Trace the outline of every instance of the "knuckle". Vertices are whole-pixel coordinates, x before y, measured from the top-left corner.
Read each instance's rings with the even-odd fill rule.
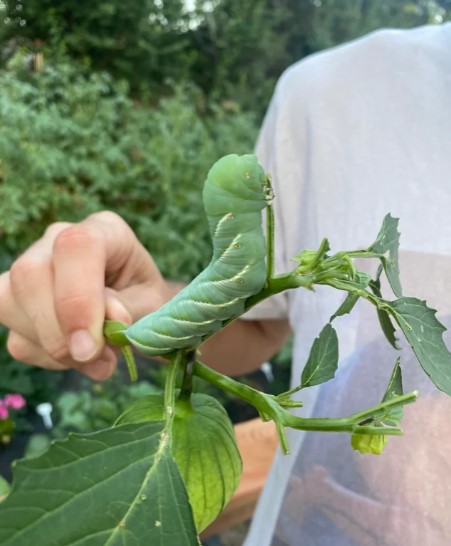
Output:
[[[30,341],[26,338],[15,332],[11,331],[8,336],[6,346],[9,353],[14,359],[29,364],[39,365],[45,353],[47,355],[46,359],[50,361],[52,360],[61,363],[67,360],[69,356],[69,351],[64,340],[46,339],[36,343]]]
[[[32,257],[25,254],[18,258],[12,265],[10,271],[10,281],[12,289],[15,293],[20,293],[23,291],[24,287],[28,285],[31,279],[34,279],[43,273],[44,261],[36,256]]]
[[[87,218],[95,223],[101,224],[109,230],[114,232],[116,239],[120,240],[124,237],[128,238],[133,235],[133,231],[124,219],[118,214],[112,211],[105,210],[95,213]]]
[[[71,224],[56,235],[53,246],[55,253],[64,253],[69,252],[74,248],[84,247],[98,244],[101,239],[101,233],[91,226],[91,227],[81,224]]]
[[[33,353],[34,353],[32,344],[25,339],[18,335],[12,332],[8,335],[6,347],[8,351],[12,357],[19,361],[29,363],[33,363]]]
[[[78,294],[59,298],[60,299],[55,300],[55,311],[61,322],[65,323],[69,321],[73,329],[88,327],[92,319],[93,299],[91,295]]]
[[[70,358],[70,354],[67,346],[64,342],[59,344],[54,344],[46,351],[51,358],[53,360],[59,363],[62,363],[66,361]]]
[[[44,233],[44,237],[48,237],[52,238],[59,234],[59,233],[65,229],[66,229],[72,225],[71,223],[67,222],[59,221],[61,222],[56,222],[52,224],[47,227]]]
[[[88,218],[101,221],[103,222],[112,223],[116,223],[125,224],[125,222],[120,215],[112,211],[107,210],[103,210],[90,215]]]
[[[69,357],[69,350],[65,339],[62,333],[58,329],[46,328],[41,328],[38,329],[37,333],[39,341],[37,342],[43,351],[55,361],[62,363]],[[37,318],[41,325],[46,323],[44,317]]]

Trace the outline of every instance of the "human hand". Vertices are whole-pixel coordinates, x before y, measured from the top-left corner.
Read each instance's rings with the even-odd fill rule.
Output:
[[[316,465],[307,471],[302,480],[306,493],[312,504],[321,504],[327,499],[333,480],[328,470],[324,467],[320,465]]]
[[[103,323],[106,318],[130,323],[159,307],[172,297],[175,291],[163,278],[151,257],[139,242],[130,228],[118,215],[110,212],[99,212],[76,224],[62,223],[52,224],[42,237],[16,260],[9,271],[0,275],[0,322],[10,330],[7,347],[13,357],[23,362],[54,370],[74,368],[96,380],[105,379],[112,374],[116,366],[116,356],[112,348],[105,345],[103,334]]]
[[[328,471],[325,467],[319,465],[315,465],[306,472],[302,477],[296,476],[290,477],[285,503],[287,512],[294,518],[299,519],[303,519],[310,508],[324,504],[327,500],[330,486],[333,481]]]

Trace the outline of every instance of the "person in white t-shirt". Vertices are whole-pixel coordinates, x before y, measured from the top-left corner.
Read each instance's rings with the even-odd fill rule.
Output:
[[[315,248],[326,235],[335,250],[365,247],[375,238],[385,213],[401,218],[401,278],[406,293],[425,298],[445,316],[449,314],[451,254],[451,186],[448,179],[451,168],[451,24],[404,31],[385,30],[308,58],[288,69],[279,81],[257,144],[257,155],[273,179],[275,194],[276,238],[276,265],[279,272],[293,269],[290,260],[305,248]],[[451,404],[445,395],[437,393],[418,372],[418,365],[407,356],[404,372],[406,389],[419,388],[425,396],[406,411],[404,439],[391,439],[383,457],[362,456],[351,451],[348,436],[289,434],[292,456],[277,456],[256,513],[245,546],[317,545],[326,546],[385,545],[444,546],[450,533],[451,486],[447,484],[451,447],[446,437]],[[114,370],[117,356],[103,341],[102,324],[105,317],[131,322],[159,307],[181,288],[166,281],[127,225],[115,214],[106,212],[93,215],[77,224],[56,223],[14,263],[10,271],[0,275],[0,322],[9,328],[8,350],[19,360],[51,369],[75,368],[95,379],[107,378]],[[292,382],[296,385],[311,343],[344,296],[323,286],[314,293],[298,290],[267,300],[205,344],[202,349],[203,361],[231,375],[257,368],[282,346],[291,330],[295,333]],[[350,316],[337,320],[341,361],[338,377],[321,389],[309,389],[303,396],[302,414],[338,415],[379,401],[397,354],[382,340],[375,313],[362,302]]]
[[[277,264],[279,272],[290,270],[290,259],[304,248],[317,248],[322,237],[327,235],[334,250],[364,248],[375,238],[386,212],[400,218],[400,269],[404,293],[425,299],[445,325],[451,326],[451,223],[448,218],[451,205],[451,24],[402,31],[384,30],[308,58],[289,68],[279,81],[258,141],[257,153],[273,177],[275,195]],[[401,546],[446,546],[451,535],[451,482],[446,478],[451,470],[451,443],[446,432],[451,408],[451,399],[433,386],[408,348],[397,353],[383,337],[374,308],[364,301],[350,315],[334,321],[340,338],[340,364],[336,379],[303,397],[302,415],[343,416],[380,402],[397,356],[401,355],[405,391],[420,390],[419,402],[404,409],[404,438],[390,439],[380,458],[353,452],[346,435],[293,432],[290,436],[293,454],[287,458],[278,453],[252,524],[245,546]],[[322,286],[313,293],[299,289],[267,301],[247,314],[247,319],[288,317],[295,334],[292,383],[297,385],[312,342],[344,297]]]

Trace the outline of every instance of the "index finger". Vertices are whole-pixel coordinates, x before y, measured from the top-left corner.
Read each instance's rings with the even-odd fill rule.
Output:
[[[83,362],[93,359],[99,355],[104,345],[102,327],[105,315],[105,290],[106,244],[104,234],[101,229],[91,223],[84,222],[70,226],[59,233],[54,241],[52,258],[54,287],[54,301],[55,311],[61,328],[67,340],[72,359]]]
[[[104,344],[103,331],[103,324],[107,310],[110,319],[129,321],[130,314],[118,297],[114,302],[114,291],[106,292],[107,286],[121,291],[128,286],[145,281],[161,280],[161,276],[151,257],[136,238],[133,232],[123,219],[112,212],[95,213],[79,224],[74,224],[59,233],[54,242],[53,249],[53,257],[55,309],[62,330],[66,337],[73,360],[82,361],[91,360],[97,356]]]

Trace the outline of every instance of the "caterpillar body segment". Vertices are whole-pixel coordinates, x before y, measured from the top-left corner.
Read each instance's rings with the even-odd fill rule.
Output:
[[[170,301],[156,311],[144,317],[126,329],[125,334],[130,343],[148,355],[157,356],[182,348],[193,348],[200,344],[203,337],[219,330],[224,321],[235,318],[243,312],[246,299],[262,290],[266,279],[266,267],[265,263],[266,245],[262,229],[261,214],[271,197],[268,178],[254,155],[233,155],[222,157],[210,170],[204,185],[203,200],[213,244],[213,255],[208,267]]]

